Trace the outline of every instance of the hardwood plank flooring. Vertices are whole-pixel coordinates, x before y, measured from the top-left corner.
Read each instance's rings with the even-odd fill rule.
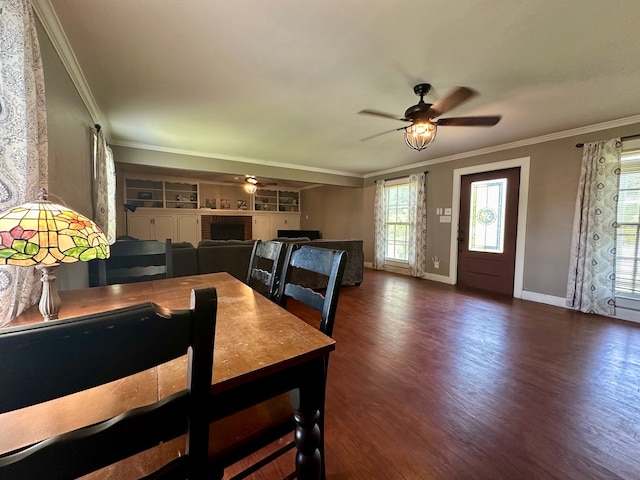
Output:
[[[409,479],[486,480],[553,479],[564,480],[609,479],[640,479],[640,325],[527,301],[463,290],[452,286],[366,269],[362,286],[342,288],[334,333],[338,345],[330,360],[326,411],[326,463],[328,480],[359,479]],[[292,470],[293,452],[253,475],[256,480],[281,478]],[[289,309],[304,319],[316,318],[304,306],[290,304]],[[225,478],[237,471],[232,467]]]

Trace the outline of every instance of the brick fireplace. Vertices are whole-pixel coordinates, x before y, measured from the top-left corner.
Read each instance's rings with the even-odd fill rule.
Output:
[[[230,215],[201,215],[201,236],[202,240],[207,240],[211,239],[211,224],[243,224],[244,228],[244,240],[251,240],[252,236],[252,217],[239,215],[234,216]]]

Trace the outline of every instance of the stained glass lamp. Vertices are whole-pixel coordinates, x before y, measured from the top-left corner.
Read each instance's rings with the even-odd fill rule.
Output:
[[[59,264],[109,258],[110,248],[106,237],[101,228],[88,218],[66,207],[48,201],[46,189],[40,188],[38,200],[17,206],[0,215],[0,264],[23,266],[34,266],[42,270],[42,293],[38,308],[46,321],[57,319],[61,301],[54,284],[55,279],[54,270]]]

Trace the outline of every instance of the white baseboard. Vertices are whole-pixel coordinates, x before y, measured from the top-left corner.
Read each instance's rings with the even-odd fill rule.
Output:
[[[442,283],[447,283],[445,284],[453,285],[454,283],[452,279],[448,276],[437,274],[430,273],[426,273],[423,277],[425,279]]]
[[[566,300],[564,297],[560,297],[523,290],[522,293],[522,299],[550,305],[568,308],[566,305]]]
[[[633,322],[640,323],[640,312],[636,310],[629,309],[616,307],[615,314],[615,318]]]
[[[373,262],[364,262],[364,267],[367,268],[373,269]]]

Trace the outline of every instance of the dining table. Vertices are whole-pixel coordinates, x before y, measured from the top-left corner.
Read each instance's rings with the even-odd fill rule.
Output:
[[[285,392],[296,390],[295,418],[297,451],[295,465],[299,480],[320,479],[322,461],[321,457],[323,437],[317,434],[324,406],[326,358],[335,347],[335,341],[227,273],[222,272],[123,284],[59,291],[62,303],[58,319],[74,318],[138,304],[151,302],[169,309],[188,309],[191,289],[215,287],[218,299],[211,394],[213,423]],[[185,388],[187,383],[187,362],[185,356],[124,379],[41,404],[0,415],[0,454],[30,445],[50,437],[107,419],[129,409],[152,403]],[[175,440],[88,475],[92,479],[115,478],[139,478],[184,451],[184,437]],[[44,321],[36,304],[12,320],[6,327],[15,327]]]

